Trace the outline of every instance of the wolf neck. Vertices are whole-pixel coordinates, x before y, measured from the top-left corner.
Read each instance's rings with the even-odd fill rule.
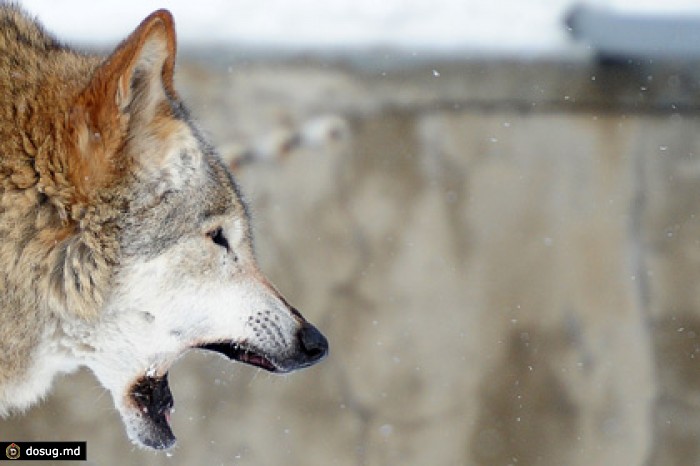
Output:
[[[47,338],[53,335],[61,315],[63,321],[95,318],[101,306],[108,279],[104,246],[96,241],[93,233],[62,213],[60,204],[42,188],[43,179],[33,167],[42,161],[40,150],[34,155],[27,152],[6,152],[3,147],[0,151],[0,167],[13,166],[13,171],[3,171],[0,180],[0,328],[0,415],[27,407],[48,390],[55,373],[67,371],[67,362],[54,341],[50,350]]]
[[[8,390],[27,390],[20,407],[39,396],[55,370],[48,367],[36,368],[35,363],[47,332],[55,326],[59,315],[73,319],[94,318],[101,306],[108,279],[106,263],[112,255],[104,241],[98,242],[84,212],[76,208],[72,201],[75,190],[67,176],[68,158],[63,140],[72,99],[86,85],[99,59],[69,52],[11,7],[0,5],[0,97],[0,250],[0,415],[10,407],[1,404]],[[8,380],[22,380],[20,386],[8,387]]]

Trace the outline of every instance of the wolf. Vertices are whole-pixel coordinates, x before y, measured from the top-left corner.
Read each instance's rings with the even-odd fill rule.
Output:
[[[131,442],[148,449],[169,449],[176,441],[169,422],[173,401],[168,383],[168,369],[185,352],[193,348],[214,351],[234,360],[275,373],[285,373],[317,363],[328,354],[328,340],[293,307],[261,273],[255,259],[248,210],[229,170],[198,129],[174,87],[176,39],[172,14],[163,9],[150,14],[107,58],[77,51],[61,43],[16,5],[0,4],[0,415],[24,410],[47,394],[56,375],[86,366],[111,394]]]

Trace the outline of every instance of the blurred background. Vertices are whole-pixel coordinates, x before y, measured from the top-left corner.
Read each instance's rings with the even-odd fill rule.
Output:
[[[163,1],[115,2],[27,0],[21,3],[59,37],[82,48],[108,51],[153,10],[166,6],[174,13],[180,40],[176,85],[206,132],[232,167],[253,210],[258,254],[264,271],[295,306],[330,338],[331,355],[322,365],[281,378],[205,354],[189,353],[172,370],[170,379],[176,405],[173,423],[179,446],[168,454],[139,451],[128,442],[111,399],[87,371],[60,378],[47,400],[24,415],[0,421],[0,438],[8,440],[87,440],[89,465],[183,465],[687,465],[700,464],[700,38],[700,6],[697,1],[445,0]]]

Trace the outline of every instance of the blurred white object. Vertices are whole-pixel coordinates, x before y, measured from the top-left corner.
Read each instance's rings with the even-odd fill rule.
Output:
[[[400,49],[419,57],[431,57],[436,52],[454,55],[475,54],[570,55],[577,49],[562,27],[562,18],[579,0],[296,0],[198,0],[141,0],[137,2],[80,0],[19,0],[20,4],[33,14],[37,15],[48,30],[67,40],[81,43],[113,45],[149,13],[159,8],[168,8],[174,14],[179,42],[182,46],[215,44],[240,47],[344,51],[350,49]],[[700,11],[700,0],[599,0],[594,3],[632,13],[649,12],[684,14]]]
[[[203,44],[220,44],[229,46],[343,51],[348,49],[385,48],[400,49],[419,54],[436,51],[443,53],[545,53],[570,47],[560,26],[562,13],[574,0],[395,0],[202,0],[195,2],[188,0],[142,0],[138,2],[79,0],[20,0],[21,4],[32,13],[38,15],[48,29],[69,40],[93,44],[113,44],[147,14],[158,8],[168,8],[175,16],[179,40],[182,45]]]

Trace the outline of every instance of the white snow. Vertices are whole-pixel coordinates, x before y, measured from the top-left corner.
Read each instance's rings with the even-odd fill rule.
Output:
[[[106,1],[84,0],[21,0],[21,4],[61,38],[73,42],[105,44],[120,41],[150,12],[163,7],[170,9],[175,16],[179,40],[183,45],[222,43],[233,45],[278,48],[324,49],[393,47],[407,50],[430,49],[495,53],[545,54],[568,52],[574,46],[563,25],[563,17],[572,6],[582,2],[575,0],[176,0]],[[700,14],[700,1],[694,0],[587,0],[589,4],[637,12],[671,14]]]

